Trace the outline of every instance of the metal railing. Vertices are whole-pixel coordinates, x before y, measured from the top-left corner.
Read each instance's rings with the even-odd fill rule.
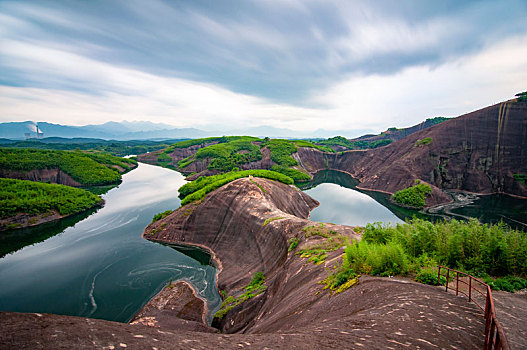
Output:
[[[446,277],[445,287],[447,291],[455,288],[451,284],[455,284],[456,295],[462,294],[466,296],[469,302],[473,302],[483,311],[485,320],[485,328],[484,350],[491,349],[501,349],[510,350],[504,331],[496,317],[495,309],[490,286],[478,279],[468,274],[442,266],[438,266],[438,284],[440,284],[440,276]],[[442,269],[446,270],[446,275],[440,273]],[[484,300],[485,307],[482,306]]]

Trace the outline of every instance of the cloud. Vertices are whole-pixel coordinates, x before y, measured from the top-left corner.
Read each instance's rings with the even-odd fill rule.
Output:
[[[527,55],[525,51],[527,24],[524,20],[527,6],[518,0],[426,3],[407,1],[359,2],[306,0],[207,3],[195,2],[171,2],[150,0],[146,6],[143,1],[58,3],[54,2],[0,2],[0,111],[2,120],[42,120],[61,123],[82,124],[115,120],[148,120],[187,127],[214,128],[225,124],[228,128],[267,125],[305,131],[319,129],[372,129],[380,131],[392,126],[407,126],[436,115],[455,116],[511,97],[524,88]]]
[[[92,88],[96,93],[70,90],[0,86],[0,112],[3,120],[38,120],[79,125],[112,120],[147,120],[166,123],[181,127],[216,128],[234,128],[266,125],[303,131],[314,130],[319,128],[348,130],[355,129],[373,129],[380,131],[392,126],[402,127],[417,123],[430,116],[455,116],[511,97],[517,92],[524,89],[523,82],[527,81],[527,35],[499,43],[481,54],[467,57],[432,69],[427,66],[412,67],[392,75],[351,75],[329,88],[309,97],[305,104],[321,106],[317,108],[300,107],[283,103],[277,103],[259,97],[237,93],[213,84],[159,76],[82,57],[73,53],[32,44],[8,43],[2,48],[11,58],[11,64],[23,69],[28,75],[45,76],[52,75],[60,85],[75,81]]]
[[[346,120],[357,127],[370,127],[378,130],[391,126],[403,127],[415,124],[428,117],[437,116],[457,116],[513,97],[516,92],[525,90],[525,83],[527,79],[527,36],[521,36],[498,43],[480,54],[462,57],[457,60],[432,68],[425,65],[411,67],[392,75],[357,75],[351,76],[330,88],[323,94],[313,97],[317,102],[327,106],[327,113],[337,120],[342,121]]]

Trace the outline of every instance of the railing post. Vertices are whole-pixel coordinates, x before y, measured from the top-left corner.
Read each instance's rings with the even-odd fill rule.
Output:
[[[441,266],[438,266],[438,272],[437,285],[440,285],[440,279],[441,273],[440,275],[441,270]]]
[[[456,296],[458,296],[459,288],[459,272],[456,272]]]
[[[495,334],[495,323],[493,318],[491,318],[491,325],[489,333],[489,345],[491,349],[494,344]]]
[[[470,303],[471,301],[471,293],[472,287],[471,285],[472,277],[473,276],[469,275],[469,291],[468,295],[469,293],[468,298]]]
[[[446,284],[446,291],[448,291],[449,277],[449,273],[450,269],[447,269]]]

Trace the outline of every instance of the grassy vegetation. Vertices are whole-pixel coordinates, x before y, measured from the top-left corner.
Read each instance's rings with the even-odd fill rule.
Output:
[[[527,91],[523,92],[522,92],[515,95],[517,97],[517,101],[520,102],[527,102]]]
[[[428,118],[427,117],[426,122],[433,124],[431,125],[436,125],[448,120],[452,118],[442,117],[434,117],[432,118]]]
[[[268,288],[265,284],[265,277],[263,272],[257,272],[253,277],[251,282],[244,288],[244,293],[237,297],[231,296],[227,296],[223,301],[218,312],[215,313],[214,317],[221,319],[228,311],[232,309],[236,306],[264,292]]]
[[[317,143],[322,145],[331,146],[340,146],[345,147],[349,149],[353,149],[355,144],[344,137],[340,136],[334,136],[336,137],[329,138],[325,140],[318,141]]]
[[[329,229],[325,224],[321,223],[318,225],[303,227],[302,231],[305,235],[306,239],[317,236],[324,239],[321,242],[307,247],[305,249],[299,250],[296,254],[308,259],[308,261],[312,262],[317,265],[324,263],[330,252],[334,251],[343,246],[347,243],[346,238],[335,231]]]
[[[195,159],[193,156],[189,156],[189,157],[183,159],[178,162],[177,165],[180,168],[178,169],[182,169],[182,170],[195,161]]]
[[[521,183],[526,184],[527,182],[527,174],[513,174],[514,178],[520,182],[523,182]]]
[[[163,153],[159,154],[159,155],[157,159],[158,162],[171,162],[172,160],[170,156],[169,157],[166,153]]]
[[[271,222],[277,220],[283,219],[285,217],[272,217],[268,218],[264,221],[263,226],[265,226],[269,224]]]
[[[122,179],[119,171],[113,166],[118,166],[124,169],[129,169],[131,164],[137,163],[133,160],[115,157],[104,153],[87,153],[79,151],[65,151],[51,150],[29,149],[20,149],[0,148],[0,168],[8,170],[23,171],[29,171],[37,169],[49,169],[58,168],[70,175],[73,179],[86,186],[104,185],[118,182]]]
[[[201,149],[196,153],[195,158],[197,159],[212,158],[208,166],[208,169],[224,172],[230,171],[240,165],[260,160],[262,157],[259,146],[253,144],[252,142],[259,139],[250,137],[244,137],[246,138],[236,140],[226,143],[215,144]]]
[[[527,232],[514,230],[503,224],[488,225],[479,223],[475,218],[465,223],[455,220],[433,223],[419,219],[414,219],[404,224],[393,225],[370,224],[365,228],[362,241],[351,244],[347,247],[343,263],[332,276],[332,280],[344,283],[341,277],[347,274],[353,276],[359,273],[378,275],[389,275],[415,273],[418,281],[431,284],[437,283],[437,265],[439,264],[464,271],[483,278],[493,287],[508,290],[525,288],[525,278],[527,274]],[[496,279],[488,276],[499,276],[504,277]]]
[[[202,145],[215,142],[226,142],[226,137],[210,137],[208,138],[204,138],[187,140],[178,142],[172,145],[167,148],[167,151],[172,152],[177,148],[186,148],[197,145]]]
[[[287,184],[293,184],[293,180],[291,178],[277,172],[266,170],[248,170],[244,171],[235,171],[219,175],[211,176],[210,177],[196,180],[196,184],[192,185],[186,184],[179,189],[181,195],[183,189],[183,193],[188,193],[182,200],[181,204],[184,205],[204,198],[207,194],[228,183],[240,178],[252,176],[265,178],[278,181]],[[190,185],[186,188],[183,187]]]
[[[265,145],[269,149],[271,153],[270,155],[272,160],[280,166],[289,167],[293,166],[298,165],[297,161],[290,156],[297,151],[296,145],[292,142],[287,140],[277,139],[270,139]]]
[[[166,211],[159,213],[153,216],[152,223],[162,219],[169,215],[174,211],[171,210],[166,210]]]
[[[137,161],[133,159],[127,158],[123,158],[114,156],[106,152],[87,151],[85,152],[76,152],[88,157],[97,162],[104,165],[109,167],[116,166],[120,167],[125,170],[130,170],[131,167],[137,165]]]
[[[290,156],[298,151],[298,147],[314,148],[326,152],[334,152],[331,148],[322,145],[318,145],[306,140],[260,139],[255,137],[243,136],[235,136],[225,137],[209,138],[184,141],[173,145],[167,148],[164,153],[159,156],[158,161],[158,165],[164,166],[163,161],[169,161],[168,154],[176,148],[189,147],[195,145],[202,145],[203,147],[197,150],[195,154],[179,161],[177,165],[179,169],[183,171],[193,162],[206,160],[208,163],[207,168],[216,172],[222,173],[229,172],[246,164],[258,161],[262,159],[262,149],[266,148],[270,150],[270,156],[274,164],[271,170],[281,173],[291,178],[296,182],[303,182],[308,181],[312,178],[307,174],[299,170],[290,168],[299,163]]]
[[[62,185],[40,183],[24,180],[6,179],[0,178],[0,217],[4,218],[15,215],[18,213],[39,214],[46,213],[54,210],[58,211],[60,215],[66,216],[86,210],[102,203],[102,199],[98,196],[84,190]]]
[[[432,191],[430,186],[426,184],[418,182],[418,179],[416,185],[411,187],[398,191],[392,196],[392,199],[395,203],[411,207],[417,208],[421,208],[425,207],[426,203],[425,202],[426,196],[430,195]]]
[[[433,140],[432,138],[429,137],[416,141],[415,146],[416,147],[423,145],[430,144]]]
[[[295,140],[293,141],[295,145],[295,146],[300,147],[310,148],[314,148],[323,152],[333,153],[335,151],[334,150],[327,146],[321,145],[316,144],[306,140]]]
[[[340,136],[329,138],[325,140],[318,141],[317,143],[321,145],[332,146],[340,146],[345,147],[351,150],[354,149],[372,149],[384,146],[390,144],[393,140],[389,139],[385,139],[370,141],[366,140],[352,141]]]
[[[293,237],[288,240],[289,247],[288,248],[288,252],[290,252],[294,250],[298,245],[300,242],[299,238]]]
[[[6,143],[4,147],[15,148],[28,148],[54,150],[88,150],[92,152],[99,152],[108,153],[115,156],[121,157],[129,155],[136,155],[154,151],[168,147],[170,143],[166,141],[161,142],[157,141],[141,140],[119,141],[114,140],[110,141],[93,139],[75,138],[71,139],[61,138],[44,138],[44,139],[20,141]]]
[[[271,168],[272,171],[278,172],[283,174],[293,179],[295,183],[298,182],[303,182],[310,181],[311,177],[307,174],[299,170],[285,167],[283,166],[277,165],[273,165]]]

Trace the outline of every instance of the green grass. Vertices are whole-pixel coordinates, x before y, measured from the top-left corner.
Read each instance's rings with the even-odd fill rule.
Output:
[[[331,146],[340,146],[345,147],[349,149],[353,149],[355,144],[344,137],[340,136],[334,136],[336,137],[329,138],[325,140],[318,141],[317,143],[322,145]]]
[[[208,138],[204,138],[194,139],[183,141],[178,142],[168,147],[167,150],[170,152],[174,151],[174,149],[179,148],[187,148],[196,145],[203,145],[209,143],[218,142],[220,142],[225,138],[221,137],[210,137]]]
[[[31,181],[0,178],[0,217],[10,217],[18,213],[37,214],[41,214],[56,210],[63,216],[69,215],[83,211],[98,205],[102,204],[102,199],[98,196],[84,190],[63,185],[40,183]]]
[[[428,284],[437,284],[437,265],[439,264],[463,271],[485,279],[492,288],[510,291],[524,288],[525,278],[527,274],[527,233],[511,229],[504,224],[481,224],[475,219],[465,222],[453,220],[434,223],[415,218],[406,223],[394,225],[370,224],[364,229],[362,241],[348,245],[342,263],[326,282],[337,288],[340,283],[345,283],[344,275],[354,276],[360,273],[384,276],[400,274],[414,273],[417,281]],[[445,283],[444,277],[440,282]]]
[[[524,184],[526,184],[527,182],[527,174],[515,174],[513,175],[516,180],[523,183]]]
[[[283,219],[285,217],[270,217],[272,218],[268,218],[264,221],[263,226],[265,226],[269,224],[271,222],[277,220]]]
[[[187,167],[188,165],[192,164],[195,160],[196,159],[192,156],[190,156],[188,157],[183,159],[178,162],[177,165],[179,169],[183,169]]]
[[[112,184],[121,181],[121,174],[111,166],[116,165],[128,170],[130,165],[136,161],[115,157],[108,154],[98,153],[86,153],[79,151],[66,151],[52,150],[30,149],[16,149],[0,148],[0,168],[8,170],[23,171],[29,171],[37,169],[49,169],[58,168],[68,174],[75,180],[85,186],[94,186]]]
[[[309,261],[317,265],[324,263],[330,252],[334,251],[347,244],[347,239],[333,230],[330,230],[325,224],[321,223],[313,226],[305,226],[302,230],[306,239],[317,236],[324,239],[320,242],[307,247],[298,251],[295,255],[300,255],[300,257],[305,258]]]
[[[232,309],[236,306],[264,292],[268,288],[265,284],[265,277],[263,272],[257,272],[253,277],[251,282],[244,288],[244,293],[237,297],[231,296],[227,296],[223,301],[220,307],[220,310],[215,313],[214,317],[221,319],[228,311]]]
[[[158,162],[171,162],[172,160],[172,158],[165,153],[161,153],[161,155],[160,153],[157,159]]]
[[[422,183],[418,183],[413,186],[396,192],[392,197],[392,199],[395,203],[416,208],[422,208],[426,205],[425,201],[426,197],[430,195],[432,191],[430,186],[426,184]]]
[[[192,202],[200,200],[206,196],[209,193],[237,179],[251,176],[265,178],[278,181],[287,184],[293,184],[293,180],[291,178],[279,173],[267,170],[247,170],[243,171],[235,171],[219,175],[211,176],[207,178],[203,178],[196,180],[194,185],[186,184],[179,189],[180,193],[186,193],[186,196],[182,200],[181,204],[185,205]]]
[[[334,150],[327,146],[323,145],[319,145],[306,140],[296,140],[292,142],[294,142],[295,146],[300,147],[310,148],[314,148],[323,152],[334,153]]]
[[[273,162],[274,162],[281,166],[288,167],[298,165],[297,161],[290,156],[294,153],[297,152],[297,148],[294,142],[286,140],[278,139],[270,139],[265,145],[270,151],[270,156]]]
[[[432,138],[429,137],[416,141],[415,146],[417,147],[423,145],[430,144],[433,140]]]
[[[162,219],[169,215],[174,211],[171,210],[166,210],[166,211],[159,213],[153,216],[152,223]]]
[[[278,172],[283,174],[293,179],[295,183],[300,182],[306,182],[311,180],[311,177],[307,174],[299,170],[285,167],[283,166],[277,165],[273,165],[271,168],[272,171]]]
[[[294,250],[298,245],[300,243],[300,239],[296,238],[297,237],[293,237],[288,240],[289,247],[288,248],[288,252],[290,252]]]
[[[515,95],[517,97],[517,101],[520,102],[527,102],[527,91],[523,92],[522,92]]]

